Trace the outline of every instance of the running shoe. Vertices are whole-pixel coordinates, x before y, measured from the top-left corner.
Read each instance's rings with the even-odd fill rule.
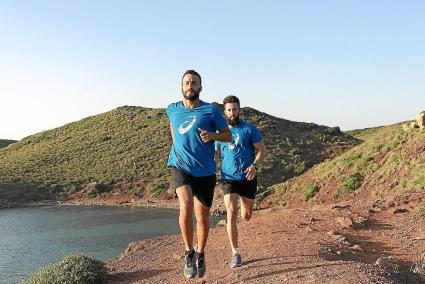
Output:
[[[195,277],[197,273],[197,269],[195,265],[195,253],[193,249],[191,252],[186,252],[185,255],[184,272],[184,276],[188,279],[193,278]]]
[[[241,266],[242,262],[241,256],[240,254],[236,254],[236,256],[235,254],[229,264],[230,267],[233,268]]]
[[[196,261],[196,265],[199,277],[203,277],[205,273],[206,269],[205,257],[203,253],[202,254],[198,254],[197,260]]]

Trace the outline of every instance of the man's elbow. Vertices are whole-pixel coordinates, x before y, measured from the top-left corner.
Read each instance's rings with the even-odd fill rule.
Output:
[[[232,142],[232,137],[231,132],[225,132],[225,136],[224,139],[225,141],[223,142]]]

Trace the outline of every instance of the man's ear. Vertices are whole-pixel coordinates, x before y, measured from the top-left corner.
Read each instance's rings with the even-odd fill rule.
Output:
[[[202,90],[202,86],[201,84],[199,91],[200,93]]]

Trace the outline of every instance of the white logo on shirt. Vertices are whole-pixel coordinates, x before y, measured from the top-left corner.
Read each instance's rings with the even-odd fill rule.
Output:
[[[238,145],[239,141],[239,134],[235,134],[234,137],[234,144],[233,141],[230,143],[228,143],[228,149],[232,150]]]
[[[196,121],[196,116],[188,116],[186,121],[185,121],[179,126],[178,130],[179,134],[184,134],[188,132],[194,125]]]

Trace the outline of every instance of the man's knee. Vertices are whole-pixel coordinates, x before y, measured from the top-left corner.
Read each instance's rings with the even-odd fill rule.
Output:
[[[237,217],[237,208],[231,205],[226,208],[227,214],[228,219],[236,219]]]
[[[189,202],[183,202],[181,203],[180,204],[180,209],[179,207],[180,215],[184,218],[191,218],[193,214],[194,209],[193,208],[193,202],[192,204]]]
[[[196,220],[198,224],[208,224],[209,222],[209,217],[207,216],[196,216]]]
[[[209,208],[197,208],[197,211],[195,213],[196,220],[198,224],[208,224],[209,222]]]
[[[252,216],[252,212],[248,211],[245,211],[241,213],[242,220],[243,218],[245,221],[249,221],[250,220]]]

